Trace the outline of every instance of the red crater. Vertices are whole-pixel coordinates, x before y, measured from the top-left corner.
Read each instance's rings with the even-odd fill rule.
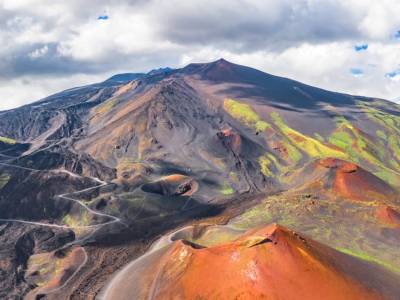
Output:
[[[191,177],[180,174],[171,174],[173,175],[164,176],[159,180],[142,185],[142,190],[146,192],[158,194],[166,196],[170,195],[181,196],[190,196],[194,194],[198,189],[198,182],[191,178]]]
[[[332,169],[336,169],[341,172],[348,173],[355,172],[359,168],[356,164],[338,159],[336,158],[324,158],[326,159],[322,159],[319,161],[320,165],[324,166],[324,167]]]
[[[379,208],[378,208],[376,212],[378,219],[385,223],[389,225],[393,225],[397,227],[400,227],[400,213],[396,210],[391,207],[387,206],[383,206]]]
[[[334,177],[332,185],[332,191],[338,195],[352,200],[365,201],[379,201],[391,199],[395,196],[395,190],[388,184],[376,176],[355,164],[338,159],[330,158],[319,160],[319,163],[322,167],[330,169],[334,172]]]
[[[338,252],[312,240],[304,238],[292,231],[277,225],[271,225],[261,229],[250,231],[235,241],[227,244],[206,248],[184,241],[175,242],[172,246],[157,263],[153,263],[151,269],[155,275],[150,290],[151,296],[155,299],[326,299],[382,299],[380,292],[371,290],[367,288],[370,278],[360,278],[370,276],[371,272],[353,266],[358,260]]]

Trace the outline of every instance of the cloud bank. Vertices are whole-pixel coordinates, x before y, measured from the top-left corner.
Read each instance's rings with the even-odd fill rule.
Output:
[[[234,62],[251,66],[273,74],[292,78],[313,85],[328,89],[389,99],[400,97],[399,77],[398,72],[400,61],[400,20],[397,13],[400,9],[400,2],[396,0],[375,1],[371,0],[235,0],[187,0],[86,0],[84,6],[80,0],[61,1],[47,0],[1,0],[0,5],[0,74],[0,109],[12,108],[35,100],[66,88],[98,81],[120,72],[141,72],[164,66],[179,67],[191,62],[211,61],[223,57]]]

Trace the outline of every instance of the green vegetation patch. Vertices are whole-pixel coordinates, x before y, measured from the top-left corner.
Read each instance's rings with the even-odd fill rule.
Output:
[[[288,153],[288,155],[293,164],[295,165],[301,160],[303,156],[301,152],[295,146],[291,144],[289,140],[285,141],[283,141],[283,144],[286,149]]]
[[[363,110],[366,114],[368,118],[377,123],[381,125],[385,131],[390,131],[400,133],[400,116],[395,115],[387,113],[371,105],[367,105],[363,103],[359,103],[359,105]]]
[[[16,140],[15,140],[11,138],[0,136],[0,142],[1,142],[12,145],[16,143]]]
[[[356,257],[365,261],[371,262],[379,265],[393,272],[400,274],[400,268],[398,268],[389,263],[367,254],[368,253],[354,251],[350,249],[344,248],[339,248],[341,247],[335,249],[343,253]]]
[[[390,169],[388,169],[386,168],[376,172],[373,172],[374,175],[378,177],[382,180],[388,183],[393,186],[398,187],[399,185],[399,175]]]
[[[90,225],[90,220],[88,212],[85,209],[79,217],[73,216],[69,214],[65,215],[62,220],[64,224],[65,224],[71,227],[72,228],[77,228]]]
[[[314,135],[317,140],[321,142],[324,142],[324,139],[319,133],[315,132]]]
[[[261,170],[261,171],[264,175],[268,177],[272,177],[273,175],[273,174],[270,169],[272,163],[270,159],[269,159],[267,155],[262,155],[264,156],[260,156],[258,160]]]
[[[343,152],[332,148],[324,144],[318,140],[311,137],[303,134],[299,132],[288,126],[288,125],[281,117],[278,112],[272,112],[271,116],[275,124],[280,130],[290,141],[294,145],[300,149],[313,158],[334,157],[340,158],[344,158],[347,156]],[[297,152],[296,155],[296,159],[299,159]]]
[[[272,222],[272,214],[265,205],[258,205],[249,209],[245,212],[230,222],[235,228],[244,230],[248,230],[255,227],[268,224]]]
[[[98,114],[104,114],[110,111],[117,103],[117,99],[111,99],[107,101],[106,101],[96,108],[95,113]]]
[[[222,195],[230,195],[234,193],[235,192],[233,188],[232,188],[228,182],[224,182],[224,183],[220,188],[219,190]]]
[[[400,157],[400,142],[398,139],[400,132],[396,133],[394,128],[390,124],[397,124],[397,121],[394,119],[388,122],[381,119],[382,117],[380,113],[371,113],[372,108],[368,108],[367,111],[370,118],[386,128],[386,132],[382,130],[376,130],[377,139],[372,138],[353,126],[347,119],[342,116],[336,117],[337,129],[333,132],[329,138],[329,142],[346,152],[349,157],[348,159],[359,164],[363,161],[368,162],[376,168],[373,172],[378,177],[392,185],[397,185],[400,178],[398,173],[394,170],[400,167],[399,161]],[[381,117],[376,118],[376,114]],[[389,121],[391,119],[388,115]]]
[[[348,140],[345,140],[347,148],[344,150],[348,151],[352,159],[358,161],[361,159],[364,159],[375,165],[382,165],[380,160],[384,155],[384,148],[379,145],[377,147],[376,143],[368,138],[357,129],[345,118],[342,116],[336,118],[338,129],[342,131],[346,130],[351,133]]]
[[[8,174],[4,173],[2,174],[0,174],[0,190],[9,182],[10,178],[10,176]]]
[[[386,140],[387,138],[387,137],[384,131],[382,130],[377,130],[376,133],[377,136],[382,139]]]
[[[263,174],[268,177],[274,177],[273,169],[279,169],[280,167],[279,163],[275,157],[270,153],[266,153],[258,158],[258,162],[260,166],[261,172]]]
[[[400,161],[400,142],[398,134],[391,134],[388,138],[388,145],[391,150],[394,157],[397,161]]]
[[[248,209],[241,214],[230,220],[229,225],[234,228],[248,230],[260,226],[265,226],[272,223],[277,223],[298,232],[309,236],[314,239],[340,251],[380,265],[392,271],[399,273],[400,269],[400,258],[398,254],[398,243],[400,239],[395,232],[390,233],[390,238],[382,240],[382,225],[375,215],[376,206],[369,204],[334,200],[330,197],[312,195],[308,194],[284,192],[285,193],[269,196],[260,203]]]
[[[263,121],[257,113],[252,109],[250,105],[236,101],[232,99],[224,99],[224,108],[233,118],[237,119],[243,123],[247,126],[255,129],[258,131],[263,131],[270,127],[272,127],[267,122]]]
[[[334,145],[342,149],[349,150],[351,151],[352,150],[351,146],[352,147],[353,140],[351,136],[348,132],[344,131],[336,131],[332,133],[332,134],[329,138],[329,142]]]
[[[230,229],[229,227],[218,226],[216,227],[210,227],[212,228],[206,230],[201,236],[194,239],[191,239],[190,241],[205,247],[210,247],[230,242],[234,241],[237,238],[242,234],[243,234],[243,231]]]

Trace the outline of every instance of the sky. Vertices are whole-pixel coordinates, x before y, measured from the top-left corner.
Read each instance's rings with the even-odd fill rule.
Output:
[[[269,73],[294,79],[312,85],[336,91],[400,101],[400,0],[179,0],[0,0],[0,89],[0,110],[10,109],[39,99],[64,89],[102,81],[114,74],[126,72],[145,72],[155,68],[166,67],[178,68],[192,62],[210,62],[223,57],[232,62],[253,67]]]

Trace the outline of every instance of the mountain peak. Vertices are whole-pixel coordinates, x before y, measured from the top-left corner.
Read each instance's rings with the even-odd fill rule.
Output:
[[[224,64],[228,64],[233,65],[233,63],[228,61],[223,58],[221,58],[211,63]]]
[[[151,75],[166,74],[171,72],[175,69],[173,69],[169,67],[166,67],[162,68],[154,69],[147,73],[147,75]]]
[[[244,78],[240,78],[242,70],[248,68],[230,62],[222,58],[217,60],[209,63],[192,63],[183,68],[183,69],[180,71],[186,75],[195,75],[199,76],[203,79],[213,81],[239,81]]]
[[[241,66],[233,63],[224,59],[225,58],[221,58],[213,62],[207,64],[210,66],[212,66],[218,68],[230,69],[233,68],[238,67],[240,68]]]
[[[117,74],[112,76],[105,81],[110,82],[126,82],[130,81],[135,80],[145,75],[142,73],[120,73],[122,74]]]

